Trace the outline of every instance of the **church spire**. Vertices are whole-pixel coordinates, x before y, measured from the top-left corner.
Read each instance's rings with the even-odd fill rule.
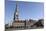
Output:
[[[18,11],[17,2],[16,3],[16,8],[14,14],[14,19],[13,17],[14,22],[16,18],[18,21],[18,15],[19,17],[18,13],[19,15]]]

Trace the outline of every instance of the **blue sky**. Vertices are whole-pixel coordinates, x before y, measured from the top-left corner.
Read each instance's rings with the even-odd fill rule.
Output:
[[[18,6],[17,4],[19,12],[19,19],[36,19],[34,20],[40,19],[44,17],[44,4],[40,2],[18,2]],[[5,4],[5,22],[6,24],[12,21],[13,19],[14,13],[16,6],[16,2],[14,1],[6,1]]]

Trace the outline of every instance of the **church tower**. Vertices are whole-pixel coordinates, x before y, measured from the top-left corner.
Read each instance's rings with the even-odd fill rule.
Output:
[[[14,18],[13,19],[14,21],[19,19],[19,13],[17,5],[17,4],[16,2],[16,6],[14,14]]]
[[[22,28],[20,29],[25,28],[25,21],[19,20],[19,15],[18,6],[17,8],[18,4],[17,3],[19,2],[16,2],[16,6],[14,14],[13,23],[12,24],[13,28],[20,28],[18,29]]]

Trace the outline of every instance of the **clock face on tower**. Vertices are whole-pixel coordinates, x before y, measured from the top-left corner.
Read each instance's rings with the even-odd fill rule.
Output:
[[[16,15],[18,15],[19,14],[17,10]]]
[[[17,15],[18,15],[17,11],[16,14]]]

